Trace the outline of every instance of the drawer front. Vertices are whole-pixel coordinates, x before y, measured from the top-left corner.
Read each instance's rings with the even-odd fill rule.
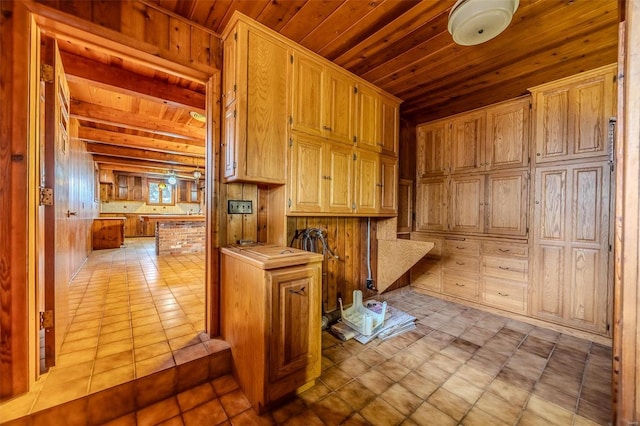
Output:
[[[528,247],[526,244],[516,243],[494,242],[483,242],[482,249],[482,253],[486,255],[503,256],[507,256],[528,257]]]
[[[478,257],[471,257],[456,255],[448,256],[443,260],[443,264],[446,268],[455,270],[456,271],[465,271],[470,272],[479,273],[480,269],[479,268],[480,262]]]
[[[436,262],[423,259],[414,266],[411,270],[411,285],[420,288],[432,291],[439,292],[441,291],[442,272],[442,268],[440,264]]]
[[[443,292],[449,295],[471,300],[476,300],[478,292],[478,282],[477,275],[460,273],[447,273],[445,270],[443,284]]]
[[[483,275],[488,276],[519,281],[523,282],[527,282],[528,278],[528,260],[523,259],[503,257],[483,256]]]
[[[419,232],[412,232],[410,239],[419,241],[432,242],[435,246],[428,252],[427,257],[436,258],[440,258],[443,251],[443,247],[444,239],[445,238]]]
[[[478,256],[480,253],[480,242],[473,240],[453,240],[445,239],[445,253],[452,255],[458,255]]]
[[[496,278],[484,278],[484,284],[483,301],[487,304],[495,307],[519,313],[526,313],[527,303],[527,293],[525,284],[520,284],[507,281]]]

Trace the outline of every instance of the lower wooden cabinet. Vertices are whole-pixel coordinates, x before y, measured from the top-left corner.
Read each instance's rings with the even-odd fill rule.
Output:
[[[257,245],[252,247],[229,247],[221,249],[221,326],[222,336],[230,345],[233,361],[232,370],[242,389],[257,412],[262,413],[296,393],[313,385],[321,372],[321,315],[322,255],[286,247]]]

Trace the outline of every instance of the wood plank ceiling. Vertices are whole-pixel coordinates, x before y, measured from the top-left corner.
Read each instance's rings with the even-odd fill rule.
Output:
[[[401,117],[412,124],[428,121],[526,94],[529,87],[615,62],[617,58],[618,0],[522,0],[510,26],[501,35],[481,45],[465,47],[456,45],[447,30],[447,17],[455,0],[169,0],[143,1],[149,7],[161,7],[221,34],[235,9],[402,99]],[[146,156],[147,166],[171,160],[185,171],[203,165],[204,149],[201,156],[183,148],[187,145],[201,148],[204,138],[204,125],[195,121],[188,115],[190,111],[204,112],[204,88],[187,81],[180,81],[158,72],[136,77],[119,58],[108,58],[71,46],[63,46],[65,67],[69,63],[71,90],[77,118],[82,119],[81,137],[88,141],[98,160],[118,155],[110,146],[108,134],[116,130],[124,135],[117,140],[131,149],[121,155],[133,158],[137,156],[136,149],[148,149],[156,143],[155,153]],[[116,126],[114,122],[124,122],[123,113],[127,116],[126,125]],[[116,67],[117,73],[105,72]]]

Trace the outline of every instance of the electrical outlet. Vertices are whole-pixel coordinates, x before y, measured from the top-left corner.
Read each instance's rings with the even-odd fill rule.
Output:
[[[253,214],[252,207],[252,200],[247,201],[243,200],[228,200],[228,214]]]
[[[366,279],[366,288],[370,290],[376,291],[376,288],[374,284],[372,279]]]

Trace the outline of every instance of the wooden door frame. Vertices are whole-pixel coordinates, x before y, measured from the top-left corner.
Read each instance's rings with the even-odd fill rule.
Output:
[[[1,2],[0,50],[3,62],[12,65],[0,68],[0,98],[4,100],[0,110],[0,138],[10,143],[0,147],[0,177],[7,191],[0,191],[0,228],[3,240],[11,243],[0,245],[0,294],[3,305],[0,317],[0,376],[0,401],[29,391],[35,380],[38,362],[34,345],[38,335],[37,313],[35,303],[37,269],[38,265],[37,226],[38,186],[36,164],[38,144],[38,102],[39,58],[40,34],[47,34],[57,39],[63,37],[82,42],[87,46],[144,63],[148,66],[205,84],[206,90],[208,126],[206,139],[207,155],[206,223],[207,235],[205,287],[205,330],[212,336],[219,336],[219,231],[218,211],[216,207],[219,191],[218,167],[219,151],[213,142],[219,140],[220,92],[220,70],[158,56],[143,49],[150,46],[122,34],[31,1]]]

